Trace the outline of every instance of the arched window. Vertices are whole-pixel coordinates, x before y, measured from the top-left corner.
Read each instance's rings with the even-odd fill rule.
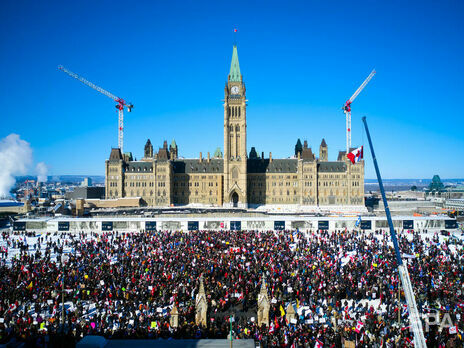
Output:
[[[238,107],[238,115],[240,118],[241,114],[241,109],[242,108]]]
[[[240,130],[240,126],[237,125],[235,129],[236,129],[236,132],[239,132]]]

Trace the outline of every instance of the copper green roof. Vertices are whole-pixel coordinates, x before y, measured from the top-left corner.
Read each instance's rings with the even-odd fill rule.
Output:
[[[229,81],[234,82],[241,82],[241,76],[239,64],[237,49],[237,45],[233,45],[233,52],[230,70],[229,77]]]
[[[215,158],[222,158],[223,156],[222,152],[220,148],[221,147],[218,147],[215,152],[214,155]]]
[[[173,148],[176,148],[177,146],[175,140],[173,139],[171,143],[171,147]]]

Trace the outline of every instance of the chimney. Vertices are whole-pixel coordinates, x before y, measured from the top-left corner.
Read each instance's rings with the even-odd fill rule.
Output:
[[[261,159],[263,160],[264,158],[264,150],[262,153]]]
[[[210,160],[210,152],[207,152],[207,161],[209,164]]]
[[[199,159],[200,164],[202,161],[202,152],[200,152]]]
[[[269,162],[272,163],[272,152],[270,152],[269,157]]]

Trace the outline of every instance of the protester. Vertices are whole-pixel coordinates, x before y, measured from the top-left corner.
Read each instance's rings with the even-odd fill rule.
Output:
[[[254,339],[266,347],[314,347],[317,343],[324,347],[342,347],[343,341],[352,341],[359,347],[399,347],[412,346],[413,334],[409,329],[407,305],[403,294],[398,304],[398,286],[402,292],[393,251],[387,231],[371,233],[344,230],[335,232],[319,231],[312,232],[284,231],[199,231],[193,232],[169,231],[122,233],[115,232],[35,234],[3,232],[1,242],[2,256],[0,260],[0,344],[14,339],[34,345],[57,344],[64,341],[71,345],[86,335],[101,335],[111,338],[227,338],[230,329],[229,316],[234,315],[233,337]],[[440,312],[439,326],[424,327],[427,343],[437,347],[462,345],[464,294],[463,296],[464,264],[462,242],[439,241],[439,235],[403,231],[399,236],[400,249],[408,258],[408,267],[419,311],[423,314]],[[208,304],[208,328],[195,326],[195,301],[202,275]],[[257,327],[257,299],[264,276],[270,301],[269,326]],[[179,328],[171,328],[169,318],[174,304],[179,312]],[[296,322],[288,320],[286,312],[288,304],[292,304],[296,312]],[[64,324],[61,311],[63,280],[65,309]]]

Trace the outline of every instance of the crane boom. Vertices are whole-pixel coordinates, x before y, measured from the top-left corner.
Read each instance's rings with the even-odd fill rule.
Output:
[[[377,71],[373,70],[361,85],[355,92],[349,100],[349,101],[351,104],[354,100],[365,87],[371,79],[372,79],[376,72]]]
[[[122,98],[120,98],[107,91],[91,82],[71,71],[60,65],[58,68],[66,73],[70,76],[80,81],[86,85],[94,89],[112,99],[117,102]]]
[[[386,215],[390,231],[391,238],[395,252],[397,266],[403,288],[408,306],[410,326],[414,335],[414,347],[423,348],[427,347],[424,336],[422,324],[419,311],[418,311],[414,293],[407,267],[402,260],[395,230],[393,224],[390,211],[386,197],[382,180],[372,142],[365,115],[362,119],[368,140],[379,185],[379,186],[383,201]]]
[[[123,112],[125,106],[130,113],[133,107],[134,107],[132,103],[128,103],[123,99],[118,97],[84,78],[73,72],[60,65],[58,69],[62,71],[86,85],[117,102],[116,108],[118,109],[118,146],[123,154],[123,123],[124,125],[123,118]]]

